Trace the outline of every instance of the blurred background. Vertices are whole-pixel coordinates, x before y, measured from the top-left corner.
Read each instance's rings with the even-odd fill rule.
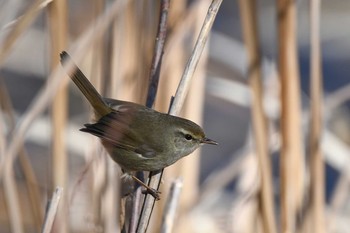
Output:
[[[165,170],[161,185],[161,201],[156,203],[148,232],[159,232],[170,186],[175,179],[181,177],[183,182],[172,230],[176,232],[350,232],[349,157],[350,129],[349,104],[350,42],[350,2],[345,0],[321,1],[321,5],[309,5],[317,1],[264,1],[223,1],[216,18],[206,47],[197,66],[181,115],[202,125],[208,137],[219,142],[219,147],[206,146]],[[56,186],[64,187],[52,232],[118,232],[122,227],[128,200],[120,191],[120,170],[104,152],[97,139],[79,131],[83,124],[91,121],[91,110],[86,100],[66,76],[59,63],[59,52],[66,49],[103,96],[145,104],[149,76],[159,18],[160,1],[36,0],[0,0],[0,164],[0,232],[41,232],[45,214]],[[174,0],[170,2],[166,38],[155,110],[167,112],[187,62],[191,54],[211,1],[205,0]],[[20,149],[15,152],[13,161],[7,157],[18,139]],[[319,13],[319,35],[317,29],[317,21],[312,21],[313,10]],[[311,51],[319,46],[321,53],[313,57]],[[311,35],[314,27],[319,40]],[[19,130],[19,125],[27,125],[26,130]]]

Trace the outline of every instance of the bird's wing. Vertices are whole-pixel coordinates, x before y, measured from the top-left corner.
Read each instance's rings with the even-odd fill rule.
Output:
[[[80,130],[94,135],[109,143],[118,148],[134,152],[146,158],[154,157],[156,154],[156,150],[146,144],[142,138],[130,127],[134,118],[137,113],[138,109],[133,106],[123,106],[123,108],[114,111],[100,118],[96,123],[92,124],[84,124],[85,127]]]

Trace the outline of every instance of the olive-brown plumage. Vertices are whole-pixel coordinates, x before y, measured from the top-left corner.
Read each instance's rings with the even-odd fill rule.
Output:
[[[153,171],[160,170],[172,164],[181,158],[188,155],[198,148],[202,144],[218,144],[214,141],[206,138],[202,128],[193,122],[186,119],[158,112],[150,108],[134,103],[101,97],[100,95],[76,65],[74,69],[69,75],[73,81],[91,104],[94,110],[96,123],[90,124],[85,124],[81,131],[92,134],[100,138],[104,146],[114,161],[118,163],[125,172],[138,171]],[[70,61],[70,56],[64,51],[60,54],[62,63]]]

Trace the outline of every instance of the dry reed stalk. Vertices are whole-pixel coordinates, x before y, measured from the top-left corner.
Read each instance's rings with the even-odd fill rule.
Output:
[[[184,9],[181,11],[186,12],[179,16],[180,17],[177,21],[173,23],[173,28],[171,28],[172,32],[169,37],[167,41],[166,50],[169,55],[164,57],[164,61],[162,65],[162,72],[165,75],[171,75],[174,79],[169,78],[164,81],[163,77],[160,81],[161,88],[159,88],[161,92],[165,86],[168,91],[165,91],[164,94],[166,98],[157,99],[156,105],[160,105],[158,106],[165,111],[169,111],[169,101],[172,95],[176,90],[177,85],[184,70],[178,71],[174,69],[174,65],[180,63],[179,67],[184,67],[185,51],[180,52],[177,50],[184,50],[185,45],[184,42],[188,33],[191,29],[192,25],[196,22],[197,9],[207,8],[209,2],[205,1],[194,1],[189,7],[189,9]],[[173,71],[179,72],[179,75],[168,74]],[[172,81],[169,85],[168,81]]]
[[[176,177],[182,177],[184,189],[183,189],[179,203],[178,211],[180,215],[186,212],[193,203],[197,199],[199,191],[199,169],[200,149],[198,149],[189,156],[183,158],[165,170],[164,177],[164,185],[162,191],[162,196],[168,196],[169,188],[168,182]],[[202,114],[204,87],[205,78],[203,73],[204,71],[202,66],[207,58],[202,58],[196,73],[187,98],[180,115],[201,125],[202,119]],[[184,58],[185,48],[184,44],[178,44],[174,50],[176,54],[172,55],[169,54],[174,64],[168,68],[166,77],[161,78],[168,78],[167,86],[168,94],[175,93],[176,83],[179,83],[179,78],[184,67]],[[160,199],[159,212],[162,212],[163,207],[167,204],[165,199]],[[174,226],[174,232],[176,232],[178,228],[184,229],[180,226],[186,223],[180,222]],[[159,226],[151,226],[149,226],[159,229]],[[170,86],[169,83],[173,83],[173,86]],[[163,99],[164,104],[166,104],[165,99]],[[169,107],[169,102],[167,104]],[[206,55],[202,56],[206,57]]]
[[[346,84],[335,91],[331,93],[327,96],[326,97],[324,106],[326,109],[325,113],[333,113],[334,110],[343,104],[349,99],[350,99],[350,84]],[[327,116],[330,115],[332,114],[328,114],[325,116],[327,120]]]
[[[103,201],[110,198],[105,198],[106,193],[107,173],[109,170],[107,166],[108,162],[108,157],[107,153],[103,150],[100,142],[95,139],[91,139],[92,141],[91,149],[89,149],[88,158],[90,158],[90,162],[92,166],[92,188],[91,194],[92,198],[91,209],[93,216],[93,222],[94,226],[99,227],[103,225],[103,216],[104,211],[103,206],[107,203]],[[97,158],[94,156],[99,155]]]
[[[7,208],[10,224],[10,228],[12,232],[17,233],[23,233],[24,231],[23,223],[18,194],[16,183],[13,171],[10,167],[4,167],[7,168],[4,172],[6,176],[5,176],[2,184],[4,188],[5,203]],[[6,143],[5,130],[2,123],[0,123],[0,154],[5,156]],[[4,118],[0,108],[0,121]],[[0,162],[3,162],[4,158],[0,157]]]
[[[52,229],[53,224],[55,219],[56,214],[60,200],[63,194],[63,189],[60,187],[56,187],[49,205],[48,211],[47,211],[43,225],[42,231],[40,232],[45,233],[50,233]]]
[[[12,27],[12,29],[8,34],[4,40],[4,41],[0,46],[0,65],[2,64],[11,50],[13,46],[22,33],[27,29],[37,16],[39,13],[41,9],[45,8],[47,4],[51,2],[53,0],[36,0],[25,12],[22,16],[17,19],[11,27]]]
[[[170,29],[174,28],[183,18],[184,15],[187,15],[187,9],[186,11],[187,5],[187,0],[179,0],[171,2],[171,11],[169,11],[169,13],[168,28]]]
[[[139,76],[138,75],[141,68],[140,59],[140,39],[138,35],[140,27],[136,18],[136,14],[137,2],[128,2],[125,11],[115,21],[113,25],[111,38],[112,37],[111,47],[112,47],[110,71],[111,76],[109,81],[110,85],[106,92],[113,98],[127,100],[133,102],[140,102],[141,96],[138,87]],[[128,213],[133,211],[129,209],[130,199],[127,197],[122,200],[120,207],[120,227],[125,228],[131,222],[129,226],[129,233],[133,226],[133,222],[137,222],[132,219],[130,220]],[[134,207],[138,205],[139,198],[134,198],[132,204]],[[141,197],[138,194],[137,197]]]
[[[108,174],[112,175],[111,169],[108,165],[108,155],[103,151],[102,146],[99,140],[95,138],[91,138],[92,144],[87,155],[87,161],[92,162],[91,181],[91,194],[92,202],[90,210],[93,216],[92,218],[93,224],[97,229],[103,226],[109,231],[115,227],[108,217],[106,222],[103,222],[103,213],[110,212],[109,209],[116,206],[106,204],[110,201],[115,204],[114,196],[109,194],[116,188],[110,182],[107,188],[108,178]],[[105,78],[109,76],[108,70],[109,64],[107,48],[110,44],[105,45],[105,42],[110,40],[106,39],[110,36],[110,32],[107,31],[105,36],[102,36],[95,41],[92,47],[91,54],[91,59],[89,65],[90,68],[87,77],[90,77],[91,82],[99,93],[103,96],[105,93],[105,87],[104,89]],[[94,8],[93,15],[93,21],[97,31],[97,20],[103,13],[106,8],[106,1],[102,0],[103,1],[93,1]],[[112,211],[111,219],[116,215]],[[96,157],[96,154],[101,154],[100,156]],[[118,186],[118,180],[116,180],[116,185]]]
[[[155,9],[159,9],[158,23],[154,39],[153,33],[151,36],[153,45],[153,55],[149,74],[149,78],[148,91],[146,101],[146,106],[151,108],[154,107],[156,98],[157,99],[164,99],[164,94],[166,90],[158,88],[160,79],[160,73],[162,69],[163,58],[165,41],[167,38],[167,31],[168,27],[169,15],[171,11],[169,13],[170,0],[159,0],[159,6]],[[154,231],[159,229],[159,222],[155,222],[149,227]],[[153,214],[155,214],[157,219],[161,219],[160,213],[161,211],[157,211]],[[159,210],[163,205],[163,198],[156,209]],[[155,15],[151,16],[148,16],[152,18],[152,21],[156,22]],[[137,212],[137,220],[139,217],[140,207]],[[138,221],[136,222],[135,231],[137,228]],[[167,77],[162,76],[164,80]],[[147,36],[150,35],[145,32]],[[158,93],[158,98],[156,97]]]
[[[346,171],[343,171],[341,176],[337,182],[332,198],[330,201],[330,213],[327,217],[327,229],[326,227],[327,232],[337,232],[337,225],[338,227],[337,221],[336,221],[341,213],[341,211],[346,205],[348,198],[349,191],[350,175],[348,171],[348,169],[344,170]]]
[[[24,233],[24,228],[22,218],[22,212],[20,206],[18,193],[16,185],[16,182],[13,170],[8,166],[7,166],[4,171],[5,175],[3,182],[5,195],[6,203],[6,204],[8,211],[10,222],[11,231],[14,233]]]
[[[141,93],[137,90],[135,90],[138,78],[135,74],[139,68],[138,55],[137,56],[138,49],[137,38],[139,39],[135,34],[138,30],[139,27],[135,19],[134,11],[137,3],[133,2],[127,2],[125,5],[125,9],[114,21],[111,27],[111,32],[108,36],[108,40],[107,49],[103,66],[104,68],[104,72],[103,76],[107,79],[104,82],[104,93],[108,96],[118,99],[124,99],[130,101],[139,102],[139,96],[134,95]],[[122,228],[125,223],[127,216],[125,216],[126,199],[120,200],[119,195],[112,194],[111,192],[104,192],[101,197],[108,195],[109,201],[116,204],[113,209],[108,206],[109,208],[102,210],[102,215],[106,216],[105,223],[106,230],[113,231],[113,228]],[[120,180],[112,180],[112,173],[118,177],[116,171],[110,171],[111,167],[109,167],[107,177],[105,191],[110,190],[120,190]],[[114,218],[115,213],[119,213],[119,224],[113,226],[117,218]],[[106,207],[109,205],[107,201],[103,201]],[[107,159],[106,163],[110,163],[109,159]],[[103,83],[102,79],[100,82]]]
[[[162,59],[164,52],[164,46],[167,33],[167,25],[168,15],[170,0],[162,0],[161,3],[159,21],[158,27],[153,54],[152,62],[150,70],[149,81],[148,93],[146,101],[146,106],[151,108],[154,104],[157,94],[159,82],[160,74]]]
[[[311,53],[310,62],[311,66],[310,83],[311,103],[310,128],[309,152],[310,154],[310,173],[311,177],[310,186],[311,212],[312,216],[311,220],[312,232],[316,232],[321,233],[326,232],[325,218],[324,213],[325,215],[325,173],[323,155],[321,149],[322,123],[322,102],[323,98],[321,53],[320,42],[320,0],[312,0],[310,3],[310,37]]]
[[[272,178],[272,173],[271,162],[269,154],[269,147],[267,125],[267,121],[263,106],[263,101],[264,93],[263,95],[261,64],[261,57],[258,36],[258,28],[256,14],[257,16],[256,7],[256,1],[252,0],[239,0],[243,32],[248,58],[248,79],[252,94],[252,117],[254,133],[253,135],[255,143],[255,146],[259,164],[261,179],[261,192],[259,200],[261,208],[261,215],[264,232],[277,233],[274,211],[274,200]]]
[[[17,20],[16,20],[21,9],[18,6],[18,2],[14,1],[6,1],[1,4],[0,15],[0,27],[2,32],[0,38],[0,40],[4,40],[3,39],[6,35],[6,30],[12,26]]]
[[[159,84],[159,95],[160,97],[156,99],[156,109],[164,112],[169,110],[169,102],[172,96],[172,93],[176,92],[176,87],[178,83],[183,72],[184,62],[185,59],[184,42],[185,37],[191,29],[191,27],[194,23],[196,19],[196,13],[197,9],[205,7],[208,5],[207,1],[197,1],[191,4],[190,9],[185,9],[180,10],[179,5],[184,5],[183,0],[174,2],[171,6],[178,10],[182,12],[183,16],[179,13],[175,14],[173,8],[171,10],[168,15],[174,15],[174,17],[181,17],[177,19],[169,18],[169,25],[171,21],[173,26],[170,26],[172,33],[168,37],[165,51],[166,49],[167,56],[165,56],[162,65],[162,69],[161,73],[162,78]],[[168,171],[172,170],[173,166],[168,169],[166,173],[171,173]]]
[[[206,16],[198,37],[192,53],[185,67],[185,69],[179,84],[172,104],[169,113],[171,115],[178,115],[180,112],[188,92],[193,75],[201,57],[203,51],[205,47],[211,29],[217,13],[223,0],[213,0],[210,5]]]
[[[105,56],[106,51],[105,40],[106,36],[104,36],[95,41],[91,52],[92,53],[91,60],[91,68],[89,77],[91,77],[91,81],[95,88],[101,93],[102,93],[102,87],[104,71],[104,64],[106,56]],[[95,22],[97,22],[96,21],[100,15],[102,15],[106,5],[105,1],[93,1],[94,7],[93,17]]]
[[[67,183],[68,171],[65,135],[67,120],[67,83],[62,83],[58,88],[57,93],[53,100],[51,113],[52,121],[52,180],[53,189],[58,186],[62,187],[64,191],[67,190]],[[63,0],[60,1],[53,1],[48,6],[48,19],[50,32],[51,46],[51,57],[50,61],[51,71],[60,63],[58,54],[66,48],[67,40],[67,2]],[[68,221],[66,199],[66,195],[63,194],[60,207],[58,210],[56,221],[54,226],[55,231],[63,233],[68,231]]]
[[[119,215],[120,194],[119,196],[120,191],[119,187],[120,187],[119,180],[120,176],[117,171],[115,164],[109,159],[109,155],[104,151],[101,159],[104,163],[105,170],[103,171],[104,185],[100,195],[100,207],[101,217],[100,215],[102,221],[101,225],[103,226],[103,232],[110,233],[116,232],[120,232],[121,227],[118,220],[119,218],[118,213]],[[103,169],[100,166],[99,169]],[[97,146],[100,148],[100,145]]]
[[[281,111],[282,149],[280,159],[281,189],[281,228],[282,232],[295,232],[296,228],[296,218],[303,202],[305,178],[305,165],[302,141],[301,122],[301,116],[299,74],[299,70],[297,58],[296,23],[296,6],[297,2],[290,0],[277,0],[278,20],[278,33],[279,55],[279,74],[281,82]]]
[[[29,127],[35,118],[43,111],[53,98],[64,77],[66,72],[60,67],[57,67],[50,75],[46,84],[31,104],[27,111],[23,116],[21,121],[18,124],[11,138],[11,142],[6,150],[3,163],[0,164],[0,181],[3,177],[4,173],[4,168],[7,166],[12,166],[12,164],[17,155],[20,145],[22,145],[25,135]],[[91,27],[81,36],[75,42],[72,46],[73,53],[75,61],[79,62],[83,57],[88,47],[100,36],[104,33],[114,18],[123,10],[127,0],[122,0],[114,3],[106,13],[100,17],[95,27]],[[74,63],[67,63],[65,67],[66,71],[70,72],[74,67]]]
[[[220,6],[223,0],[213,0],[209,8],[201,30],[196,43],[193,51],[186,66],[182,77],[177,89],[173,102],[169,111],[169,114],[174,115],[178,115],[182,107],[189,88],[190,83],[194,73],[196,66],[197,66],[210,32],[213,23]],[[145,201],[142,210],[137,231],[138,232],[146,232],[152,212],[155,200],[151,195],[146,195]],[[158,190],[159,188],[162,175],[163,171],[152,176],[149,180],[148,185],[153,188]]]
[[[24,174],[27,189],[32,208],[34,221],[36,226],[38,230],[41,229],[41,225],[43,217],[43,208],[42,210],[40,195],[38,183],[36,178],[32,167],[30,163],[28,154],[26,150],[22,145],[19,152],[19,162]],[[9,129],[11,133],[14,130],[16,122],[15,121],[15,115],[14,110],[12,106],[11,100],[6,89],[5,84],[1,78],[0,83],[0,104],[3,109],[7,113],[9,121]]]
[[[102,89],[104,81],[104,63],[107,62],[105,45],[104,44],[106,36],[102,37],[95,41],[94,45],[93,45],[91,53],[92,53],[91,60],[91,66],[90,75],[87,77],[91,77],[91,81],[95,88],[102,94]],[[95,22],[101,14],[102,15],[105,8],[106,4],[104,0],[100,1],[93,1],[94,7],[93,17]]]
[[[185,34],[185,31],[181,32],[174,32],[173,29],[176,28],[178,23],[183,20],[179,18],[174,18],[180,16],[174,13],[174,9],[178,11],[185,12],[186,10],[184,3],[183,5],[184,0],[178,1],[172,1],[170,5],[168,24],[168,30],[173,32],[167,36],[165,52],[166,56],[163,57],[161,72],[161,79],[159,80],[158,95],[156,99],[155,107],[158,111],[165,112],[169,111],[169,103],[172,97],[172,94],[176,92],[176,87],[178,84],[183,71],[183,68],[185,64],[184,49],[183,43],[178,43],[172,46],[169,46],[169,41],[174,37],[179,37],[178,34]],[[164,183],[168,185],[168,181],[172,179],[177,176],[178,172],[179,165],[177,162],[175,165],[168,168],[164,174]],[[155,206],[153,213],[153,219],[161,219],[163,210],[167,198],[162,198]],[[160,221],[151,221],[149,227],[149,232],[158,231],[160,227]],[[169,191],[168,186],[161,187],[162,196],[165,197],[167,196]],[[182,5],[185,8],[181,8]]]
[[[135,18],[135,2],[129,2],[126,7],[125,11],[115,24],[113,35],[113,40],[112,65],[110,89],[107,93],[113,98],[127,100],[133,102],[140,102],[141,97],[140,92],[137,88],[137,83],[140,77],[136,75],[139,69],[139,40],[137,31],[140,26]]]
[[[140,102],[144,104],[147,103],[148,94],[149,88],[144,88],[150,85],[149,81],[150,75],[150,66],[151,68],[154,56],[153,52],[155,48],[154,39],[157,34],[158,26],[161,21],[159,17],[158,9],[163,7],[161,2],[159,1],[145,0],[147,1],[141,1],[135,13],[137,21],[138,27],[136,28],[137,32],[137,35],[140,40],[138,44],[138,48],[139,52],[138,56],[139,62],[138,60],[139,65],[138,66],[137,75],[139,78],[138,84],[138,88],[140,92]],[[159,40],[160,44],[163,40]],[[152,101],[148,100],[149,104]]]
[[[118,216],[119,212],[118,210],[119,202],[120,199],[118,193],[118,186],[119,188],[118,182],[119,184],[118,179],[119,177],[116,171],[116,165],[110,161],[106,161],[107,163],[107,181],[102,202],[105,208],[104,209],[104,228],[103,232],[109,233],[120,232],[120,228],[118,220]],[[107,154],[106,157],[107,159]]]
[[[110,68],[109,72],[111,80],[110,81],[110,85],[112,89],[111,91],[116,99],[123,97],[122,89],[124,82],[122,78],[124,73],[125,68],[123,65],[123,60],[128,58],[123,58],[124,52],[124,42],[126,39],[125,25],[126,11],[124,11],[114,22],[112,25],[111,39],[110,46],[112,50],[109,55],[110,59],[110,63],[111,65],[107,68]]]
[[[4,99],[2,98],[0,98],[0,107],[1,105],[0,112],[0,164],[3,162],[6,149],[6,130],[4,122],[5,122],[3,118],[3,110],[2,110],[4,107]],[[5,89],[3,85],[3,83],[0,83],[0,92]],[[3,82],[3,81],[0,77],[0,82]],[[0,97],[2,97],[3,93],[0,94],[1,95]]]
[[[192,80],[184,106],[182,111],[185,118],[190,119],[200,125],[202,124],[205,87],[206,68],[208,57],[208,45],[204,49]],[[196,202],[199,193],[200,153],[201,149],[197,150],[189,156],[179,161],[176,165],[178,172],[175,177],[181,176],[184,180],[184,187],[180,201],[179,211],[180,213],[188,211],[191,206]],[[191,26],[193,45],[196,41],[196,37],[200,32],[203,20],[205,17],[207,6],[201,3],[194,13],[195,20]],[[211,1],[206,1],[208,5]]]
[[[95,161],[93,165],[92,188],[92,203],[91,210],[94,215],[93,220],[94,225],[98,228],[101,227],[104,232],[120,232],[120,223],[118,220],[119,216],[120,198],[119,194],[120,186],[119,176],[115,164],[111,162],[108,155],[104,150],[98,140],[94,139],[93,142],[92,151],[90,155],[100,154],[97,161]],[[116,83],[117,77],[111,74],[110,68],[112,67],[118,70],[120,66],[114,66],[110,60],[112,52],[108,50],[115,47],[113,39],[109,30],[105,35],[98,38],[94,43],[91,51],[92,57],[91,55],[90,71],[88,77],[91,77],[91,81],[102,96],[115,96],[115,86],[106,84],[109,83]],[[110,6],[104,1],[95,1],[94,4],[96,6],[94,13],[96,19]],[[110,27],[117,23],[121,16],[118,18],[114,19]],[[95,30],[98,31],[98,23],[94,24]],[[126,4],[125,2],[124,9]]]
[[[229,162],[228,162],[226,166],[212,173],[205,181],[202,186],[201,192],[200,195],[200,200],[206,198],[214,193],[222,191],[223,189],[239,175],[240,169],[244,160],[245,157],[249,156],[252,152],[252,151],[246,148],[245,148],[231,155],[233,159]]]
[[[37,15],[42,8],[44,8],[49,1],[38,0],[31,5],[24,15],[19,18],[15,23],[10,32],[6,37],[0,48],[0,65],[4,61],[16,41],[25,29],[30,25]],[[11,166],[5,167],[9,174],[7,174],[4,180],[5,192],[7,197],[9,197],[8,201],[10,206],[10,217],[12,225],[13,232],[23,232],[23,229],[20,212],[18,204],[18,199],[13,172],[10,168],[13,164],[8,164]],[[21,149],[19,154],[20,156],[20,162],[23,167],[27,182],[30,197],[35,207],[33,208],[36,222],[41,215],[40,212],[40,207],[38,208],[38,203],[37,199],[38,197],[38,193],[36,188],[29,188],[31,187],[30,183],[28,186],[29,179],[31,181],[36,181],[32,171],[23,149]],[[13,221],[11,220],[16,219]]]
[[[246,145],[245,145],[238,151],[234,153],[231,157],[232,159],[225,167],[213,172],[211,176],[207,178],[203,184],[200,199],[201,199],[213,194],[214,192],[218,192],[223,189],[239,175],[239,171],[246,157],[248,157],[253,153],[253,149],[250,145],[251,143],[249,138],[253,137],[249,135],[246,141]],[[270,150],[270,154],[275,153],[280,150],[280,145],[273,140],[270,140],[270,144],[269,146]],[[275,130],[271,130],[269,138],[271,138],[276,134]]]
[[[52,72],[44,88],[40,92],[37,97],[22,118],[22,119],[17,125],[11,138],[11,142],[6,150],[4,159],[0,165],[0,179],[4,178],[5,184],[9,178],[10,180],[13,167],[13,162],[21,145],[23,144],[24,136],[33,121],[45,108],[52,99],[61,83],[62,84],[63,70],[60,68]],[[104,32],[111,21],[123,8],[125,1],[117,1],[108,12],[99,19],[98,24],[98,33],[92,31],[91,28],[84,33],[74,45],[77,60],[80,60],[88,46],[100,35]],[[13,225],[18,229],[17,232],[23,232],[21,229],[20,218],[18,213],[18,209],[15,204],[13,204],[11,209],[11,213],[16,220],[18,221]],[[9,187],[4,190],[11,192],[11,198],[14,199],[17,195],[13,192],[13,188]],[[72,64],[67,64],[68,70],[73,68]]]
[[[171,24],[170,28],[172,32],[168,37],[166,45],[166,49],[167,56],[165,56],[162,65],[162,69],[161,73],[162,79],[160,79],[159,88],[159,96],[156,100],[156,109],[164,112],[169,110],[169,101],[171,100],[172,94],[176,92],[176,88],[180,80],[185,64],[185,46],[184,41],[186,36],[191,29],[196,20],[196,13],[197,9],[207,8],[208,2],[206,1],[197,1],[191,4],[188,10],[184,1],[185,0],[173,2],[171,5],[172,7],[169,13],[169,24]],[[166,173],[171,175],[173,168],[177,167],[177,163],[175,165],[168,168]],[[171,14],[179,19],[171,18]],[[174,13],[174,9],[180,11]],[[181,5],[185,8],[180,8]],[[178,13],[182,12],[182,14]]]
[[[183,185],[183,180],[180,178],[178,178],[172,182],[169,193],[167,202],[166,203],[162,220],[162,223],[160,231],[162,233],[171,233],[174,225],[177,210],[181,192]]]
[[[165,112],[169,110],[169,103],[173,94],[171,94],[176,92],[176,87],[178,84],[183,71],[184,64],[184,47],[182,41],[186,30],[182,31],[178,30],[174,31],[182,21],[182,18],[174,18],[179,16],[178,14],[174,14],[174,9],[182,12],[186,11],[185,5],[183,4],[184,0],[179,1],[175,1],[171,2],[171,8],[169,12],[168,28],[173,32],[167,37],[166,45],[165,49],[167,56],[164,56],[162,63],[161,78],[159,82],[158,98],[156,99],[155,108],[159,111]],[[180,37],[182,39],[177,40],[178,43],[169,42],[175,37],[178,38]],[[185,21],[188,23],[187,26],[192,25],[192,22]],[[181,5],[184,8],[180,8]]]
[[[242,158],[240,166],[238,169],[239,175],[235,192],[236,194],[231,205],[232,205],[232,221],[231,226],[233,232],[264,232],[264,225],[263,220],[261,215],[262,211],[258,209],[262,206],[258,197],[261,189],[261,179],[257,179],[259,176],[259,162],[257,158],[256,152],[250,151],[250,153],[245,154],[244,158]]]

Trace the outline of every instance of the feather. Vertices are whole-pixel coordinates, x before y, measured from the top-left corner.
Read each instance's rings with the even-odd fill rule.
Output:
[[[125,150],[134,152],[145,158],[150,158],[156,156],[156,151],[152,148],[144,144],[142,139],[141,141],[138,134],[137,136],[129,126],[132,122],[133,116],[135,109],[129,108],[123,108],[123,110],[118,111],[114,111],[100,118],[96,123],[92,124],[84,124],[85,128],[80,129],[80,131],[89,133],[98,137],[102,140],[119,148]]]

